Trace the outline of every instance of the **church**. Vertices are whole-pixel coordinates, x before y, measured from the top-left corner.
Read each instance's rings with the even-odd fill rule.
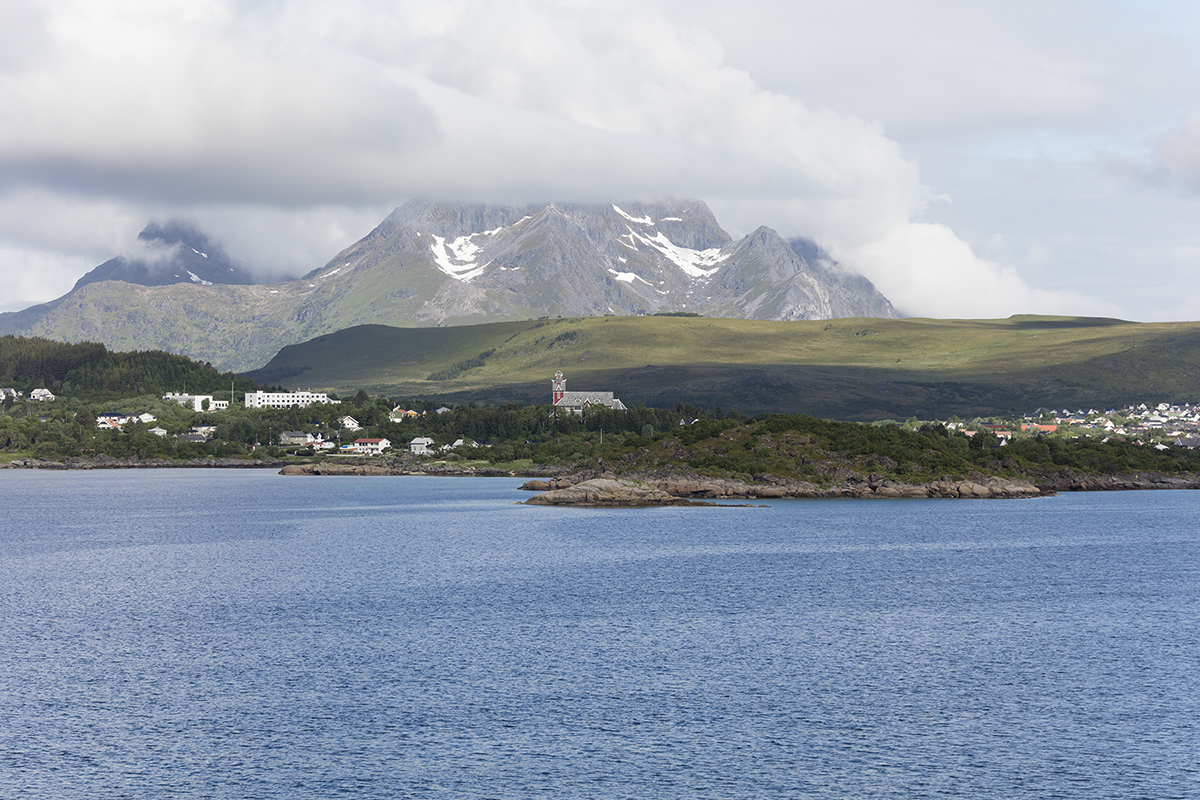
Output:
[[[552,383],[552,403],[556,410],[561,409],[581,416],[585,408],[595,406],[601,406],[620,411],[627,410],[626,406],[610,392],[566,392],[566,381],[561,371],[556,371]]]

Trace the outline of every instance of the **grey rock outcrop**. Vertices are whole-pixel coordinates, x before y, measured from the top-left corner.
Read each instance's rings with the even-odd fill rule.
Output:
[[[612,506],[627,507],[674,505],[714,505],[709,503],[684,499],[647,483],[637,480],[605,478],[593,478],[568,487],[546,491],[523,502],[529,505]]]
[[[669,504],[684,500],[701,500],[816,498],[900,499],[911,498],[1005,499],[1051,496],[1055,491],[1040,488],[1027,480],[1012,480],[996,477],[980,477],[970,480],[949,480],[910,484],[887,480],[867,481],[850,480],[831,486],[820,486],[802,481],[778,480],[773,482],[753,483],[730,479],[677,476],[638,479],[586,478],[582,476],[561,476],[548,481],[529,481],[520,488],[545,493],[525,502],[532,504],[620,505],[614,498],[625,496],[630,500],[629,505]],[[638,493],[626,489],[624,484],[639,487]],[[612,496],[598,502],[605,492]]]

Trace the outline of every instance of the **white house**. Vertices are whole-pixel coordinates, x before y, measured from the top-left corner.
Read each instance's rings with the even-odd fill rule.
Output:
[[[427,437],[417,437],[410,442],[409,447],[411,453],[421,455],[431,454],[434,452],[433,448],[434,440]]]
[[[361,425],[354,417],[346,415],[338,419],[338,421],[342,428],[352,431],[357,431],[362,429]]]
[[[385,438],[359,438],[353,443],[355,452],[371,455],[376,455],[380,454],[386,449],[390,448],[391,444],[389,440]]]
[[[307,446],[317,450],[331,450],[336,448],[336,443],[332,440],[325,440],[322,434],[315,434],[307,432],[295,431],[284,431],[280,436],[280,444],[285,445],[294,445]]]
[[[454,443],[443,445],[440,449],[441,452],[448,452],[461,447],[469,447],[476,448],[484,446],[477,441],[471,440],[469,441],[459,437]]]
[[[44,388],[33,389],[30,395],[30,399],[36,401],[52,401],[56,399],[54,395],[48,390]]]

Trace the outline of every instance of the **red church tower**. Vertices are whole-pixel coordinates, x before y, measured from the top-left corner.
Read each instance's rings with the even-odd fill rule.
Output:
[[[552,404],[556,405],[565,396],[565,380],[560,370],[555,373],[552,382]]]

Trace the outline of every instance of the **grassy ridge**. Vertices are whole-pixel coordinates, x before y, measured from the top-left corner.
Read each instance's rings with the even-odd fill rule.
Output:
[[[1112,319],[1018,316],[1003,320],[861,319],[789,322],[673,317],[611,317],[512,322],[450,328],[405,329],[363,325],[283,349],[265,368],[247,374],[260,382],[338,390],[359,387],[378,393],[490,402],[544,403],[551,374],[562,368],[572,389],[611,389],[628,404],[732,406],[749,413],[763,411],[813,414],[847,419],[1009,413],[1044,406],[1103,406],[1145,400],[1190,400],[1200,397],[1200,323],[1132,323]],[[472,360],[491,349],[482,365],[461,371],[451,380],[427,380],[451,364]]]

